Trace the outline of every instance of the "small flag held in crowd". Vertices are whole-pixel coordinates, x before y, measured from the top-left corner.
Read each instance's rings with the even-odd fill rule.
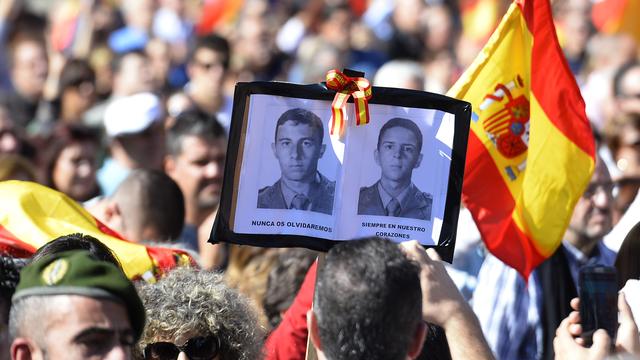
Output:
[[[640,12],[640,0],[600,0],[594,2],[591,10],[593,25],[601,32],[607,34],[612,34],[625,33],[632,36],[638,42],[640,42],[640,22],[637,21],[637,17]]]
[[[62,193],[32,182],[20,181],[6,181],[0,183],[0,197],[3,205],[0,211],[0,251],[15,256],[24,257],[29,256],[47,242],[64,235],[80,233],[94,237],[111,249],[117,257],[129,278],[142,278],[148,281],[153,281],[154,277],[178,265],[187,265],[192,263],[192,258],[180,250],[148,247],[127,241],[93,217],[77,203]]]
[[[500,5],[501,1],[497,0],[462,0],[460,3],[461,18],[463,31],[464,36],[476,42],[480,42],[484,43],[490,36],[498,23],[499,17]]]
[[[585,105],[559,46],[548,0],[520,0],[512,3],[497,29],[474,62],[451,89],[447,95],[471,102],[473,106],[463,188],[463,201],[472,214],[488,248],[494,255],[517,270],[526,278],[535,267],[554,252],[560,244],[575,205],[588,183],[594,168],[595,145],[590,126],[585,114]]]

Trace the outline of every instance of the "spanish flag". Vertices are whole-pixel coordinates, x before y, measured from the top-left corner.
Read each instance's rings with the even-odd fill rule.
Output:
[[[202,2],[200,13],[200,18],[196,26],[196,33],[200,35],[210,34],[212,32],[218,27],[222,25],[227,25],[234,21],[238,16],[244,5],[244,0],[206,0]]]
[[[28,257],[44,244],[58,237],[74,233],[80,233],[95,237],[112,250],[120,262],[127,276],[135,279],[139,278],[153,282],[155,278],[171,268],[180,265],[192,264],[192,258],[184,252],[172,249],[146,247],[142,245],[127,241],[93,217],[77,203],[62,193],[32,182],[17,181],[0,182],[0,198],[2,202],[0,209],[0,251],[18,257]]]
[[[595,163],[595,147],[590,125],[585,114],[585,105],[559,46],[548,0],[516,0],[510,7],[496,30],[477,58],[447,94],[473,104],[471,130],[469,136],[463,188],[463,201],[472,214],[488,248],[494,255],[517,270],[526,278],[535,267],[554,252],[560,244],[576,203],[589,182]]]

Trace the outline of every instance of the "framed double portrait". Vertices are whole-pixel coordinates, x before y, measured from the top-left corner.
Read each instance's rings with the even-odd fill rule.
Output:
[[[416,239],[425,247],[434,247],[445,261],[452,261],[455,242],[471,109],[468,103],[437,94],[394,88],[374,87],[369,103],[370,123],[356,127],[353,102],[346,105],[347,120],[342,135],[330,135],[331,107],[335,92],[326,88],[323,84],[301,85],[273,82],[253,82],[236,84],[226,165],[220,206],[209,242],[222,242],[269,247],[302,247],[325,251],[338,242],[371,236],[385,237],[398,242]]]

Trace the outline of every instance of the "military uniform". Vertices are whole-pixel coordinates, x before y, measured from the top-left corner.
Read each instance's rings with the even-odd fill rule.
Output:
[[[311,185],[309,192],[306,196],[309,202],[305,210],[319,212],[331,215],[333,211],[333,205],[335,189],[335,181],[331,181],[318,172],[316,180]],[[278,209],[288,209],[293,208],[285,200],[282,188],[283,184],[281,179],[271,186],[265,187],[259,190],[257,204],[257,208]]]
[[[420,191],[412,182],[407,193],[400,203],[400,208],[399,213],[396,217],[412,218],[431,221],[431,211],[433,199],[432,195]],[[382,201],[379,189],[379,181],[369,187],[362,187],[360,190],[358,206],[358,215],[364,215],[393,216],[388,214]]]

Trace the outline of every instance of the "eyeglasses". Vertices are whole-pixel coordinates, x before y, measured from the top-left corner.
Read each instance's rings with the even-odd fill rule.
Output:
[[[604,182],[602,183],[593,183],[589,184],[587,188],[583,194],[583,198],[587,199],[591,198],[595,195],[601,191],[610,196],[614,195],[614,193],[618,190],[613,182]]]
[[[220,340],[216,337],[211,335],[206,337],[198,337],[189,339],[184,345],[179,346],[169,342],[158,342],[146,345],[143,354],[145,360],[176,360],[180,352],[184,352],[190,360],[210,360],[217,356],[220,350]]]

